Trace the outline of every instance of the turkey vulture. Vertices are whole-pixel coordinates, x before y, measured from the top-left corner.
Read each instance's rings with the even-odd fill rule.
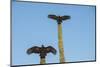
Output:
[[[57,51],[56,50],[56,49],[51,46],[46,47],[45,48],[43,44],[42,47],[34,46],[30,48],[27,50],[27,54],[31,55],[29,54],[35,53],[40,54],[41,59],[42,58],[46,58],[44,57],[48,54],[46,53],[53,53],[55,55]]]
[[[67,15],[62,16],[50,15],[48,15],[48,19],[49,18],[56,20],[57,20],[58,24],[61,24],[63,20],[71,19],[70,18],[70,16],[65,16]]]

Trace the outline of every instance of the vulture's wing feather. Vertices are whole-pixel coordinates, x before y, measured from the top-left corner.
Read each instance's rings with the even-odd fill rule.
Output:
[[[57,20],[58,17],[55,15],[47,15],[49,16],[47,17],[52,19]]]
[[[33,47],[32,47],[27,50],[27,54],[38,53],[40,53],[40,47],[35,46]]]
[[[62,16],[62,20],[70,19],[70,16]]]
[[[56,49],[51,46],[49,46],[46,48],[47,52],[47,53],[52,52],[54,54],[56,54],[57,50],[56,52]]]

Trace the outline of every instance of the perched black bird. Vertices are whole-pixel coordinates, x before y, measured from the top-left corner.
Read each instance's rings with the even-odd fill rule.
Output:
[[[53,15],[48,15],[48,19],[49,18],[56,20],[57,20],[58,24],[61,24],[63,20],[65,20],[70,19],[70,16],[65,16],[67,15],[63,16],[59,16]]]
[[[30,48],[27,50],[27,54],[31,55],[29,54],[35,53],[40,54],[41,59],[42,58],[46,58],[44,57],[48,54],[46,53],[53,53],[55,55],[57,51],[56,50],[56,49],[51,46],[46,47],[45,48],[43,44],[42,47],[34,46]]]

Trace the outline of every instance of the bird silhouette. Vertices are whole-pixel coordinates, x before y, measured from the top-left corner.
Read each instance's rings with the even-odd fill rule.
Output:
[[[71,19],[70,18],[70,16],[65,16],[67,15],[62,16],[58,16],[54,15],[50,14],[52,15],[48,15],[48,18],[50,18],[55,20],[59,23],[57,24],[61,24],[63,20]]]
[[[55,55],[57,51],[56,50],[56,49],[51,46],[46,47],[45,48],[43,44],[42,47],[34,46],[30,48],[27,50],[27,54],[29,54],[29,55],[33,53],[40,54],[41,59],[42,58],[46,58],[44,57],[48,54],[46,53],[53,53]]]

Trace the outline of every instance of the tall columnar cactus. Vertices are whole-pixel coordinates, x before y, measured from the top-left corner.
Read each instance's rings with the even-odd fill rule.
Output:
[[[63,40],[62,35],[62,21],[70,19],[70,16],[60,16],[52,15],[48,15],[48,18],[50,18],[57,21],[58,27],[58,42],[59,52],[60,56],[59,54],[60,58],[60,63],[61,63],[65,62],[64,55]]]

